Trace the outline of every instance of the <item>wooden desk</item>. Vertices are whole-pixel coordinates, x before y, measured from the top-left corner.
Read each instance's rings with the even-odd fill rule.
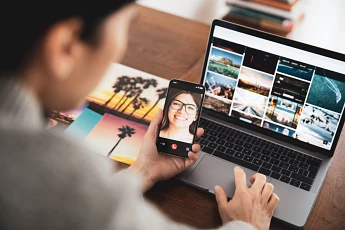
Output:
[[[169,79],[175,78],[186,79],[190,81],[199,82],[209,31],[209,26],[207,25],[174,16],[143,7],[141,7],[139,18],[133,25],[130,32],[129,41],[129,49],[122,63],[146,72]],[[215,199],[213,195],[206,193],[184,184],[176,180],[170,180],[156,185],[144,196],[154,203],[161,210],[174,220],[199,228],[213,228],[221,225],[221,221],[218,213]],[[345,152],[341,150],[345,148],[344,134],[342,135],[341,140],[334,157],[326,179],[305,229],[345,229]],[[289,229],[289,228],[275,221],[272,222],[271,229]]]

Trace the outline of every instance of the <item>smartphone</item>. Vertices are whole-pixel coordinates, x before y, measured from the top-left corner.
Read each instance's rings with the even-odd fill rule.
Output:
[[[159,128],[156,145],[159,152],[181,157],[188,158],[188,152],[192,150],[192,145],[195,143],[197,128],[199,124],[200,116],[202,110],[202,106],[205,94],[205,87],[202,85],[179,80],[174,79],[170,81],[163,111],[163,118]]]

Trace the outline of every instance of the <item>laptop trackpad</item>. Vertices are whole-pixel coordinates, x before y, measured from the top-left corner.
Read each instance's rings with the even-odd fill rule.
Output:
[[[223,187],[226,192],[228,197],[233,197],[235,190],[235,185],[234,172],[233,170],[236,164],[226,161],[210,155],[205,155],[201,161],[193,172],[187,180],[192,183],[203,188],[210,189],[212,193],[215,185],[219,185]],[[251,185],[249,178],[257,172],[242,167],[246,174],[247,178],[247,184],[249,188]],[[267,177],[267,182],[270,182],[271,178]]]

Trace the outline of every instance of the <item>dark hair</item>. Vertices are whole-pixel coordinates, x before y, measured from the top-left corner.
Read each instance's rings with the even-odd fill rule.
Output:
[[[134,0],[120,0],[100,1],[87,3],[87,1],[82,2],[63,1],[33,2],[23,2],[19,3],[15,1],[9,1],[1,5],[0,16],[0,26],[1,30],[0,41],[0,75],[9,74],[14,74],[22,70],[48,29],[60,21],[72,18],[80,18],[83,22],[83,30],[81,34],[81,39],[90,42],[93,38],[104,19],[111,14],[128,4],[134,2]]]
[[[170,88],[172,89],[169,89],[169,93],[166,100],[166,107],[164,111],[163,116],[161,128],[161,130],[164,130],[168,128],[170,124],[168,117],[168,111],[171,104],[174,99],[178,96],[182,94],[187,94],[191,95],[194,101],[198,108],[198,110],[200,110],[201,104],[201,96],[200,94],[182,90],[174,88]],[[195,132],[197,127],[197,122],[195,121],[193,121],[189,128],[189,132],[194,135]]]

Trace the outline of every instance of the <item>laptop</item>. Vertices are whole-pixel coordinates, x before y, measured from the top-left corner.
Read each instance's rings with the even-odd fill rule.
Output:
[[[248,178],[256,172],[266,174],[268,182],[273,184],[280,201],[273,217],[294,227],[304,226],[323,183],[337,145],[344,122],[345,84],[345,55],[341,54],[223,21],[215,20],[210,32],[201,81],[206,86],[206,94],[200,124],[205,130],[203,137],[198,141],[202,147],[198,162],[191,168],[179,175],[182,181],[211,193],[215,185],[221,185],[229,197],[233,196],[235,189],[233,169],[236,165],[242,166]],[[251,182],[247,181],[249,187]]]

